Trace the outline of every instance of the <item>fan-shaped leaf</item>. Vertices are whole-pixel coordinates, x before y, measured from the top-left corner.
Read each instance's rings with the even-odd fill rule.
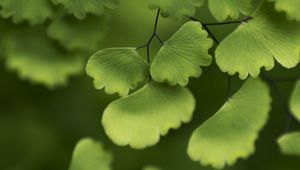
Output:
[[[158,8],[160,8],[162,12],[162,15],[167,17],[168,16],[172,16],[176,18],[180,18],[184,16],[193,16],[196,10],[194,9],[197,7],[202,5],[204,1],[205,0],[148,0],[149,4],[149,7],[153,9]]]
[[[105,49],[98,52],[91,57],[88,62],[86,69],[87,73],[90,77],[94,78],[94,85],[97,89],[101,89],[105,87],[105,92],[109,94],[118,93],[122,96],[126,96],[129,92],[130,89],[136,88],[138,84],[144,82],[148,79],[149,71],[149,66],[139,55],[134,48],[112,48],[108,49]]]
[[[97,142],[92,139],[88,138],[87,138],[80,140],[77,144],[74,150],[69,170],[109,170],[111,169],[112,155],[108,152],[104,150],[100,142]]]
[[[0,0],[0,5],[2,8],[0,12],[3,17],[12,17],[13,22],[18,23],[25,20],[29,22],[32,26],[33,25],[39,24],[43,22],[48,18],[52,18],[54,14],[51,3],[49,0]]]
[[[163,82],[167,81],[172,85],[179,84],[183,86],[187,85],[190,77],[199,77],[202,71],[200,66],[207,66],[211,64],[212,58],[208,53],[208,50],[212,47],[213,43],[212,40],[207,38],[207,31],[202,30],[200,22],[188,22],[181,27],[168,41],[166,41],[159,51],[151,66],[151,74],[154,80],[158,82]]]
[[[66,17],[57,19],[49,26],[48,31],[48,35],[52,38],[59,41],[61,45],[65,46],[69,50],[77,50],[75,49],[93,51],[99,48],[100,44],[104,37],[104,33],[105,33],[107,29],[105,24],[105,18],[99,17],[90,16],[83,20],[78,20],[72,17]]]
[[[298,0],[270,0],[272,1],[276,1],[276,5],[275,6],[277,10],[286,12],[287,13],[289,18],[296,19],[294,20],[300,21],[300,11],[299,9],[300,5],[300,1]]]
[[[290,155],[295,155],[300,156],[300,132],[292,132],[294,133],[290,133],[286,134],[279,138],[278,143],[280,147],[280,149],[283,154]]]
[[[79,19],[83,19],[86,17],[87,13],[89,13],[100,16],[101,15],[104,13],[104,9],[105,7],[110,8],[110,9],[115,8],[118,3],[118,0],[52,0],[53,3],[57,5],[60,4],[61,4],[72,14],[77,18]]]
[[[236,19],[239,18],[240,14],[241,13],[246,15],[250,15],[253,11],[252,0],[209,0],[209,8],[211,12],[216,19],[220,21],[226,20],[228,18]]]
[[[292,22],[286,20],[284,15],[275,11],[272,4],[265,1],[252,16],[253,19],[241,25],[219,45],[216,51],[216,61],[218,65],[223,72],[227,72],[232,75],[238,72],[241,79],[245,79],[249,74],[253,77],[258,77],[260,70],[264,66],[268,71],[274,67],[274,57],[283,67],[290,68],[296,66],[299,61],[300,41],[300,23]]]
[[[226,164],[231,165],[235,163],[238,158],[245,158],[254,152],[254,143],[257,138],[258,133],[266,122],[270,108],[271,99],[269,93],[268,87],[259,79],[249,79],[235,95],[227,101],[219,111],[212,117],[200,126],[193,134],[189,142],[188,149],[188,153],[191,158],[196,161],[200,161],[204,165],[211,165],[216,168],[223,168]]]
[[[66,53],[55,47],[52,43],[48,41],[46,36],[39,32],[34,30],[30,31],[24,31],[24,30],[7,36],[5,40],[5,46],[6,64],[9,69],[18,71],[20,78],[28,79],[34,82],[43,84],[51,88],[61,85],[65,84],[68,76],[80,73],[83,67],[83,62],[80,57],[72,56]]]
[[[115,143],[122,146],[129,145],[134,148],[139,149],[154,145],[159,141],[160,135],[166,135],[171,128],[179,128],[182,122],[186,123],[191,119],[193,111],[195,107],[195,101],[190,91],[184,87],[176,86],[170,86],[166,84],[159,84],[154,82],[150,82],[143,87],[143,88],[124,98],[115,101],[108,105],[103,114],[102,123],[105,129],[106,133],[112,140]]]
[[[294,88],[291,98],[290,103],[290,107],[293,115],[300,121],[300,81],[297,81],[297,82]]]

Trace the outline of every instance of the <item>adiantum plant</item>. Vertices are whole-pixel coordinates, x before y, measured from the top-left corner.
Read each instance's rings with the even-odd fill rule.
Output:
[[[160,137],[166,135],[170,129],[175,129],[180,127],[182,123],[188,123],[192,118],[196,103],[192,93],[186,87],[191,77],[197,78],[201,76],[203,67],[210,66],[213,58],[209,52],[215,42],[216,48],[214,58],[221,71],[228,74],[229,88],[232,75],[238,74],[240,79],[245,81],[238,91],[229,95],[223,106],[210,118],[198,127],[192,134],[188,144],[187,153],[192,160],[221,169],[228,165],[232,165],[240,158],[246,159],[255,152],[255,142],[268,119],[272,100],[270,93],[272,88],[282,98],[275,80],[261,73],[262,68],[268,71],[274,68],[276,62],[288,69],[296,66],[300,59],[300,31],[299,10],[293,8],[298,5],[289,5],[289,3],[300,3],[295,0],[271,0],[264,0],[255,8],[251,0],[208,0],[208,6],[212,14],[219,22],[215,23],[205,23],[193,16],[197,8],[203,5],[206,0],[149,0],[149,7],[157,10],[153,34],[145,45],[134,47],[111,48],[100,50],[90,57],[86,67],[87,74],[94,79],[94,86],[98,89],[104,89],[107,94],[118,94],[120,98],[110,103],[103,112],[102,124],[107,135],[115,144],[122,146],[128,145],[135,149],[141,149],[152,146],[159,142]],[[165,17],[191,20],[186,23],[165,42],[160,38],[157,29],[160,14]],[[277,140],[283,154],[300,154],[300,132],[286,133]],[[290,117],[300,120],[300,85],[298,81],[291,99],[290,106],[283,101],[282,102]],[[236,29],[220,42],[210,30],[209,26],[221,26],[227,24],[238,24]],[[150,59],[150,44],[156,37],[162,46],[152,61]],[[147,60],[144,60],[138,52],[142,47],[147,49]],[[241,20],[236,20],[242,15],[247,16]],[[227,18],[234,19],[234,21],[224,22]]]

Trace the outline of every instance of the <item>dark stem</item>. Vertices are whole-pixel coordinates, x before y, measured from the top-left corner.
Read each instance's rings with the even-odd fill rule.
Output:
[[[211,23],[203,23],[203,25],[210,26],[224,25],[233,24],[240,24],[248,21],[252,19],[252,17],[250,16],[248,17],[245,18],[245,19],[234,21],[225,22]]]
[[[204,24],[199,20],[193,17],[188,17],[189,19],[193,21],[200,22],[203,27],[214,41],[218,46],[220,42],[219,41],[216,37],[210,30],[207,26],[208,25]],[[232,78],[229,74],[227,77],[227,89],[225,101],[226,101],[231,97],[232,93]]]
[[[154,38],[158,38],[157,39],[162,45],[163,43],[163,42],[159,36],[158,36],[157,32],[158,20],[159,22],[160,9],[158,9],[157,12],[154,25],[153,31],[151,36],[147,42],[146,44],[136,47],[136,50],[143,48],[146,48],[147,56],[147,61],[150,65],[151,62],[150,55],[150,46]],[[149,80],[153,79],[152,78],[150,74],[149,76]]]
[[[281,93],[274,80],[263,74],[261,74],[261,78],[266,81],[273,90],[279,102],[282,106],[284,110],[287,115],[287,121],[285,126],[284,129],[283,133],[287,133],[289,130],[291,125],[292,119],[293,121],[293,116],[289,108],[287,103]]]
[[[293,82],[299,80],[300,77],[288,77],[284,78],[272,78],[273,82],[276,83],[280,83]]]
[[[147,62],[150,63],[150,46],[154,38],[158,38],[157,39],[162,45],[163,43],[163,42],[159,36],[158,36],[157,32],[158,20],[159,22],[160,9],[158,9],[157,12],[154,25],[153,32],[151,36],[147,42],[146,44],[139,46],[136,48],[137,50],[143,48],[147,48]]]
[[[205,24],[202,24],[204,23],[199,20],[193,17],[188,17],[190,20],[200,22],[201,23],[203,27],[214,41],[216,44],[219,44],[219,41],[218,40],[214,35]]]

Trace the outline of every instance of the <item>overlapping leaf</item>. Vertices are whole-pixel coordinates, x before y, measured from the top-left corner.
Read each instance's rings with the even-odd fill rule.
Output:
[[[195,106],[195,101],[190,91],[184,87],[176,86],[170,86],[166,84],[160,84],[151,81],[142,88],[126,97],[117,100],[108,105],[103,114],[102,123],[106,133],[112,140],[115,144],[123,146],[125,145],[129,145],[134,148],[141,149],[156,144],[159,140],[161,135],[166,135],[171,128],[179,128],[182,122],[186,123],[191,119]]]
[[[54,4],[60,4],[64,6],[67,10],[77,18],[80,19],[82,19],[86,17],[87,13],[90,13],[99,16],[103,14],[105,9],[105,7],[110,9],[115,8],[118,3],[118,0],[52,0]]]
[[[88,62],[86,69],[87,73],[90,77],[94,78],[94,85],[97,89],[101,89],[105,87],[105,92],[109,94],[118,93],[122,96],[126,96],[129,92],[130,89],[136,88],[138,84],[144,82],[148,79],[149,71],[149,66],[139,55],[134,48],[112,48],[108,49],[105,49],[98,52],[91,57]]]
[[[7,36],[5,40],[5,46],[6,64],[8,69],[12,70],[16,70],[21,78],[28,79],[33,82],[43,84],[51,88],[61,85],[63,85],[66,83],[68,76],[80,73],[82,71],[83,63],[82,58],[75,56],[71,56],[57,48],[57,47],[46,39],[48,38],[41,33],[42,32],[32,30],[28,31],[22,30],[24,31],[15,32]]]
[[[246,15],[250,15],[253,11],[252,0],[209,0],[209,8],[211,12],[216,19],[220,21],[226,20],[228,18],[236,19],[239,18],[240,14],[241,13]]]
[[[13,22],[17,23],[21,22],[25,20],[29,22],[32,25],[34,25],[42,23],[48,18],[52,18],[54,14],[54,13],[51,2],[48,0],[0,0],[0,12],[3,17],[12,17]]]
[[[270,108],[271,99],[269,93],[268,87],[260,79],[248,79],[237,93],[225,103],[217,113],[203,124],[193,133],[188,146],[188,153],[191,158],[196,161],[200,161],[204,165],[211,165],[216,168],[223,168],[226,164],[231,165],[235,163],[238,158],[246,158],[255,151],[254,143],[258,136],[258,133],[266,122]]]
[[[298,0],[269,0],[271,1],[275,1],[276,5],[275,6],[278,11],[282,11],[286,12],[289,18],[294,19],[298,21],[300,21],[300,11],[299,9],[300,5],[300,1]]]
[[[168,82],[172,85],[179,84],[183,86],[187,85],[190,77],[199,77],[202,71],[200,66],[207,66],[211,64],[212,58],[208,53],[208,50],[212,47],[213,43],[212,40],[207,38],[207,32],[202,29],[200,22],[188,22],[181,27],[170,39],[166,41],[159,51],[157,55],[152,63],[150,72],[154,80],[158,82]]]
[[[252,0],[208,0],[210,10],[216,19],[221,21],[224,20],[228,18],[236,19],[239,17],[240,13],[247,15],[251,14],[253,8],[252,4]],[[184,16],[191,16],[195,15],[196,7],[202,6],[205,1],[206,0],[148,0],[149,4],[149,7],[153,9],[158,8],[162,9],[162,15],[165,16],[171,16],[176,18],[180,18]]]
[[[300,132],[294,132],[286,134],[279,138],[278,142],[280,149],[283,154],[289,155],[293,155],[300,156]]]
[[[105,17],[98,17],[90,16],[83,20],[78,20],[72,17],[66,17],[57,19],[49,26],[48,31],[48,35],[52,38],[59,41],[61,45],[65,46],[69,50],[84,50],[95,51],[100,46],[103,39],[105,33],[107,29],[105,23]]]
[[[110,153],[104,150],[102,144],[99,142],[97,142],[90,138],[86,138],[81,140],[77,143],[77,144],[73,152],[71,163],[69,169],[70,170],[111,170],[112,156]]]
[[[266,70],[271,70],[274,66],[274,58],[283,66],[287,68],[295,67],[299,63],[300,39],[300,23],[290,21],[286,20],[284,14],[276,12],[273,8],[273,4],[268,2],[263,2],[255,13],[251,16],[254,18],[246,23],[243,23],[219,45],[216,51],[216,61],[218,65],[223,72],[227,72],[231,75],[238,73],[241,79],[245,79],[249,74],[253,77],[257,77],[259,75],[261,67],[265,67]]]
[[[300,121],[300,81],[297,81],[297,82],[294,88],[291,98],[290,103],[290,107],[293,115]]]
[[[196,10],[195,8],[202,5],[204,1],[205,0],[148,0],[149,6],[151,9],[160,8],[163,16],[172,16],[176,18],[180,18],[184,16],[193,16]]]

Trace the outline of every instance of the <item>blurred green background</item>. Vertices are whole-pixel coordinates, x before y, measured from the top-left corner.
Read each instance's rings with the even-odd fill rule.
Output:
[[[224,102],[227,88],[227,76],[219,71],[215,64],[205,69],[202,77],[198,79],[191,79],[189,86],[197,100],[197,108],[194,114],[194,119],[188,124],[184,125],[178,130],[171,130],[168,136],[162,138],[158,145],[144,150],[134,150],[128,147],[119,147],[113,144],[106,136],[100,123],[102,112],[108,103],[117,97],[104,94],[103,90],[95,90],[91,79],[83,72],[79,75],[71,78],[67,86],[51,90],[43,86],[34,84],[28,81],[20,80],[15,72],[7,71],[5,64],[5,60],[1,59],[0,65],[0,170],[67,170],[73,149],[79,139],[89,136],[99,140],[103,143],[106,149],[111,151],[114,155],[113,170],[139,170],[146,164],[156,165],[164,170],[205,170],[210,169],[190,160],[186,153],[188,141],[193,130],[215,113]],[[109,32],[102,44],[99,44],[99,50],[108,47],[137,46],[144,44],[151,35],[156,12],[148,9],[146,1],[136,0],[123,0],[117,9],[109,11]],[[256,146],[256,153],[247,160],[239,160],[236,165],[225,169],[232,170],[300,170],[300,158],[281,155],[276,144],[276,140],[283,132],[287,116],[274,96],[273,108],[267,125],[262,132]],[[160,18],[158,28],[158,33],[164,41],[180,27],[183,22],[170,19]],[[268,74],[272,77],[285,77],[299,74],[300,67],[290,70],[286,70],[277,65],[275,70]],[[210,27],[212,31],[220,40],[236,27],[235,25],[216,27]],[[206,22],[215,22],[205,6],[199,9],[196,17]],[[288,99],[293,83],[281,83],[280,87],[287,100]],[[241,82],[235,76],[233,85],[235,90],[240,86]],[[159,43],[155,42],[152,47],[151,56],[157,51]],[[91,54],[85,56],[85,63]],[[300,129],[296,124],[292,127]]]

